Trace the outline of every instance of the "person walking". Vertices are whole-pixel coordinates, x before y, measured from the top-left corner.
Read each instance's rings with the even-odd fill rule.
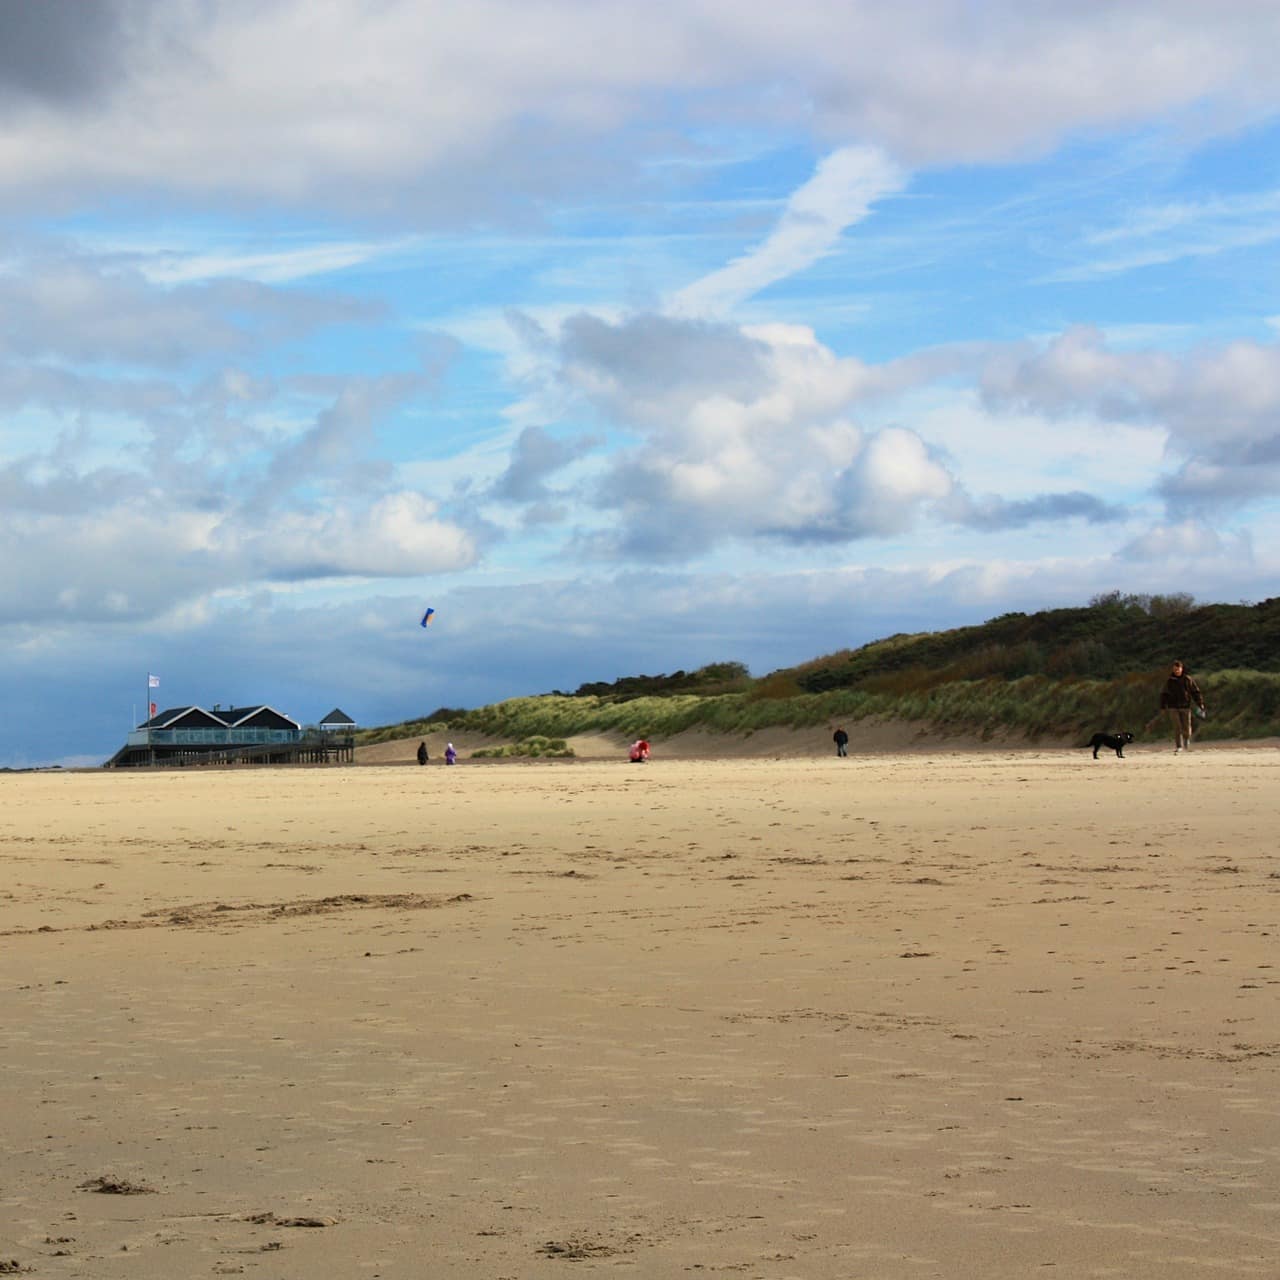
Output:
[[[1196,707],[1202,717],[1205,713],[1205,700],[1196,682],[1186,671],[1182,660],[1174,660],[1170,674],[1161,693],[1160,707],[1168,711],[1173,727],[1175,743],[1175,754],[1190,749],[1192,736],[1192,706]]]
[[[833,740],[836,746],[837,754],[840,757],[847,757],[847,748],[849,737],[847,733],[843,727],[838,727],[833,734]]]
[[[428,749],[424,741],[420,741],[416,754],[417,762],[419,766],[425,766],[428,762],[429,756]]]
[[[452,742],[448,742],[445,752],[445,763],[450,766],[454,765],[457,759],[457,752]]]

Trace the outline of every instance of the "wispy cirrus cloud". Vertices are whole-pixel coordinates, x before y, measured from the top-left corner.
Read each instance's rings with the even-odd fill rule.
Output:
[[[1186,201],[1135,210],[1126,222],[1086,234],[1083,243],[1086,255],[1098,250],[1097,256],[1041,277],[1043,283],[1079,283],[1188,259],[1210,257],[1238,249],[1254,247],[1280,240],[1280,190],[1201,201]]]
[[[876,202],[898,191],[906,184],[907,174],[877,147],[845,147],[824,157],[813,176],[791,195],[774,230],[760,243],[725,266],[680,289],[670,300],[668,310],[677,315],[718,315],[730,311],[737,304],[777,282],[806,269],[831,250],[846,229],[866,217]]]
[[[147,250],[124,250],[136,259],[138,270],[150,280],[163,285],[189,284],[227,277],[265,284],[287,284],[335,274],[414,250],[420,242],[412,238],[397,237],[386,241],[364,240],[322,240],[290,247],[258,248],[249,247],[217,249],[206,242],[186,248],[166,245]],[[125,247],[117,244],[114,251],[119,252]]]

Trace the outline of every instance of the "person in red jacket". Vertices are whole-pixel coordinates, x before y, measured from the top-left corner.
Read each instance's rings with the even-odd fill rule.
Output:
[[[1160,707],[1168,711],[1174,729],[1175,753],[1190,749],[1192,736],[1192,706],[1196,707],[1202,717],[1205,713],[1205,703],[1202,693],[1194,679],[1187,673],[1182,660],[1175,660],[1161,695]]]
[[[649,759],[650,753],[650,745],[647,740],[641,739],[635,742],[630,749],[629,756],[630,762],[635,763],[645,762]]]

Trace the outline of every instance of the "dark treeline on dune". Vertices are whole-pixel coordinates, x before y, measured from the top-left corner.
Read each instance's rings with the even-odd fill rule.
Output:
[[[976,626],[887,638],[753,678],[741,663],[726,661],[695,670],[583,684],[576,691],[517,698],[470,711],[442,707],[429,716],[361,734],[368,743],[407,736],[441,726],[510,738],[595,732],[660,736],[690,729],[743,733],[772,726],[811,727],[836,718],[904,720],[989,738],[997,734],[1072,741],[1102,728],[1128,728],[1140,739],[1164,735],[1158,708],[1159,690],[1172,659],[1181,658],[1206,687],[1212,713],[1201,732],[1206,739],[1280,735],[1280,597],[1255,604],[1196,604],[1189,595],[1135,595],[1112,592],[1079,607],[1002,615]]]
[[[1009,678],[1036,675],[1106,680],[1167,666],[1177,656],[1193,671],[1246,670],[1280,672],[1280,597],[1253,604],[1197,606],[1189,595],[1147,596],[1113,593],[1094,598],[1087,606],[999,616],[980,625],[941,632],[889,637],[858,649],[820,658],[787,671],[809,693],[878,682],[891,686],[908,673],[932,684],[997,675]]]

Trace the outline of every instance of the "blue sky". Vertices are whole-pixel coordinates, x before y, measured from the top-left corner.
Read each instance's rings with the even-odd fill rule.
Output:
[[[236,0],[0,0],[0,684],[8,719],[0,764],[99,761],[120,743],[157,673],[162,704],[268,702],[306,722],[338,705],[365,724],[633,674],[739,659],[757,674],[887,634],[968,624],[1006,611],[1075,604],[1112,589],[1251,601],[1280,593],[1280,93],[1270,60],[1280,41],[1280,8],[1262,0],[1141,0],[1030,7],[1018,0],[643,3]]]

